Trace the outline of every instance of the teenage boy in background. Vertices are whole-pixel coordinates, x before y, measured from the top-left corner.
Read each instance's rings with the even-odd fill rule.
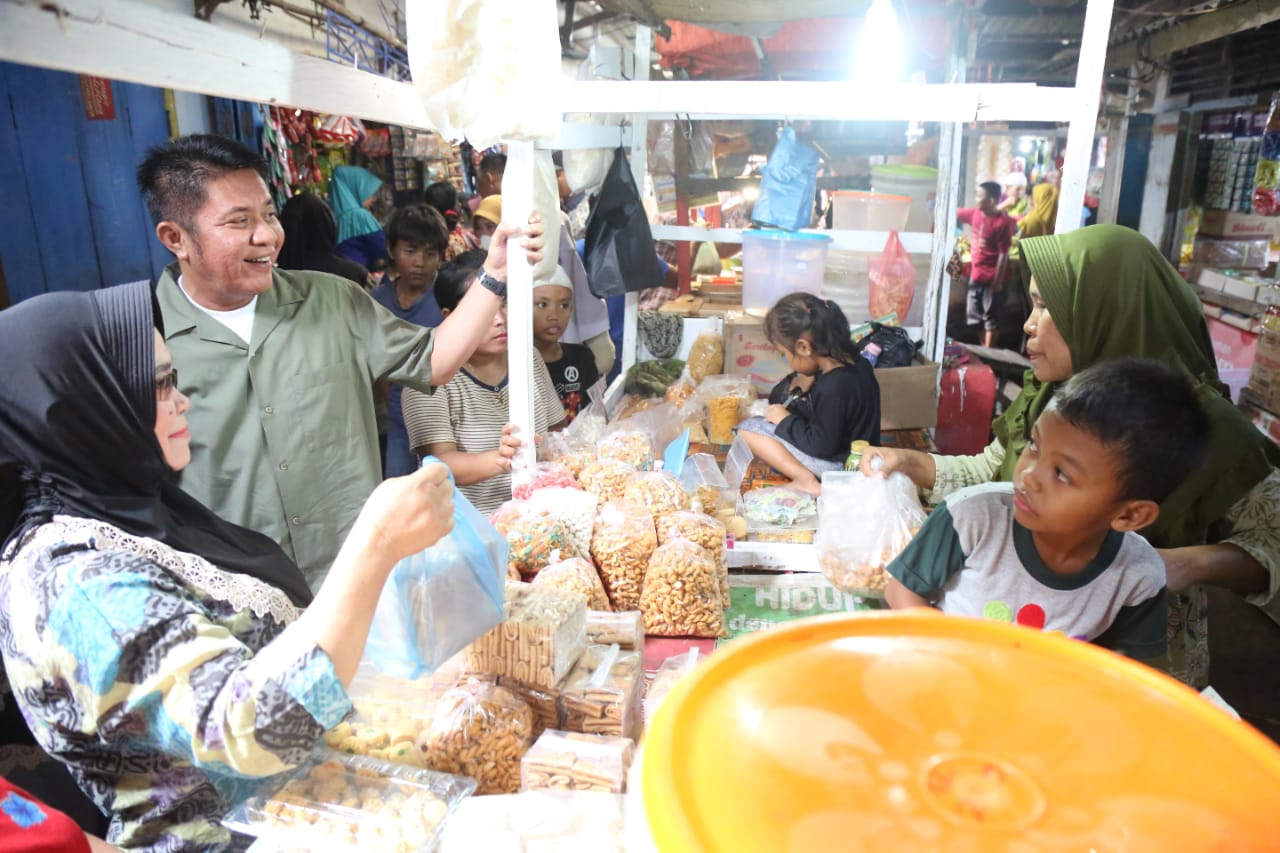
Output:
[[[1003,291],[1012,241],[1017,226],[1007,214],[997,209],[1002,189],[994,180],[979,184],[976,197],[976,207],[958,209],[957,219],[971,228],[971,269],[966,306],[966,318],[969,326],[982,326],[982,345],[989,348],[995,345],[1004,298]]]
[[[444,217],[431,206],[423,204],[397,209],[388,221],[386,231],[388,250],[391,261],[387,277],[372,292],[373,298],[399,318],[420,326],[434,328],[444,320],[433,292],[434,283],[449,243],[449,232]],[[375,405],[385,399],[386,436],[383,472],[385,477],[404,476],[418,469],[418,459],[410,450],[401,407],[402,384],[380,383],[375,388]]]

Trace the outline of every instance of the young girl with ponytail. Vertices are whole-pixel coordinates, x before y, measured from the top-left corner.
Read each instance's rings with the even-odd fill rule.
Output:
[[[849,323],[841,309],[833,302],[800,291],[785,296],[770,309],[765,320],[766,336],[795,372],[788,405],[772,404],[765,417],[750,418],[739,426],[739,433],[755,455],[789,478],[793,488],[815,495],[820,491],[820,476],[827,471],[841,469],[855,439],[880,444],[880,392],[871,364],[860,356],[851,339]]]

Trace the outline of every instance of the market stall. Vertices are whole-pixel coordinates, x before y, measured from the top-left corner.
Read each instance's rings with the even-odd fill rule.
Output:
[[[646,849],[647,825],[635,816],[635,746],[670,690],[719,642],[778,624],[759,605],[772,600],[787,617],[865,609],[885,587],[884,567],[922,521],[910,512],[867,513],[862,526],[848,523],[868,506],[896,506],[887,490],[870,499],[836,473],[821,505],[804,495],[771,487],[733,447],[732,430],[759,402],[759,384],[725,371],[734,333],[731,324],[697,333],[679,367],[659,379],[637,358],[636,295],[629,293],[623,363],[628,373],[562,436],[544,443],[539,462],[529,441],[511,502],[493,515],[506,559],[483,583],[506,581],[491,621],[445,664],[407,675],[367,667],[350,690],[357,714],[326,734],[327,753],[286,779],[273,780],[229,818],[232,825],[287,849],[532,849],[536,840],[575,838],[585,850]],[[509,141],[503,219],[522,223],[536,207],[535,172],[542,151],[631,145],[630,169],[643,187],[646,125],[652,117],[704,116],[828,120],[912,119],[942,122],[933,227],[903,233],[905,251],[931,257],[923,324],[925,360],[882,380],[882,388],[904,383],[889,396],[917,410],[884,428],[904,430],[893,441],[916,441],[934,410],[947,306],[942,270],[950,255],[959,188],[960,124],[990,118],[1070,121],[1063,205],[1079,208],[1095,114],[1110,0],[1090,1],[1076,89],[1023,84],[894,84],[870,90],[843,83],[649,81],[650,29],[638,25],[630,80],[562,82],[556,92],[558,111],[630,115],[630,128],[568,124],[555,137]],[[57,17],[36,4],[7,3],[5,35],[0,34],[0,57],[374,119],[406,127],[431,129],[414,87],[285,53],[267,44],[199,29],[177,14],[164,41],[151,37],[139,3],[104,4],[75,0]],[[517,264],[510,275],[512,420],[531,434],[531,271]],[[661,239],[741,242],[742,230],[665,226],[652,232]],[[890,234],[881,230],[824,231],[836,248],[880,251]],[[747,566],[826,576],[829,582],[729,574]],[[718,354],[693,371],[696,337],[719,337]],[[903,782],[905,766],[875,764],[886,784]],[[1026,813],[1006,817],[1015,824],[1036,810],[1034,795],[1019,787]],[[825,768],[863,778],[827,750]],[[971,700],[978,688],[960,672],[956,694]],[[192,56],[216,64],[219,74],[201,68]],[[811,716],[786,719],[800,730]],[[1059,232],[1078,224],[1063,216]]]

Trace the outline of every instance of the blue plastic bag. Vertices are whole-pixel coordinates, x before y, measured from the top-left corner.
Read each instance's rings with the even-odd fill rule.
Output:
[[[404,559],[395,565],[380,595],[365,650],[364,660],[386,675],[399,678],[416,678],[432,671],[505,618],[503,602],[508,554],[508,542],[460,492],[454,491],[454,527],[450,534],[428,549]],[[423,465],[439,461],[432,457],[425,457]]]
[[[809,227],[812,221],[819,155],[812,147],[798,143],[793,128],[785,127],[763,170],[759,196],[753,208],[752,221],[789,230],[798,230]]]

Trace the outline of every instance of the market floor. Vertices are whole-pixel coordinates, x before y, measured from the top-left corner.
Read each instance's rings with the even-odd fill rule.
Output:
[[[1280,626],[1261,611],[1229,592],[1210,589],[1209,599],[1210,683],[1246,720],[1276,742],[1280,744]]]

